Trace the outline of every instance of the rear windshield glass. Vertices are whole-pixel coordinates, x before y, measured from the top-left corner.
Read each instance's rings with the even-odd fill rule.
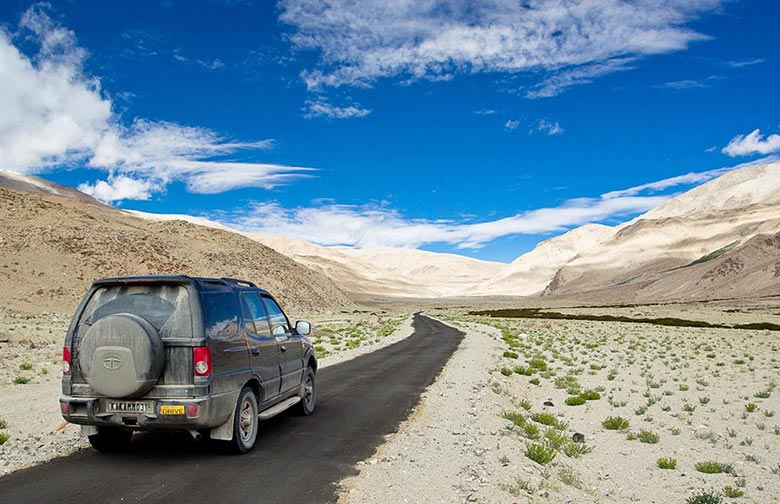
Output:
[[[188,293],[185,287],[178,285],[156,284],[142,284],[140,285],[120,285],[101,287],[94,292],[81,317],[79,325],[91,325],[103,318],[112,315],[122,313],[128,313],[136,315],[145,319],[159,331],[161,337],[179,337],[188,338],[192,337],[192,321]]]

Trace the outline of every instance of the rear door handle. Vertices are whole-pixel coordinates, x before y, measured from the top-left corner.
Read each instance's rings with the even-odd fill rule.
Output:
[[[252,347],[251,349],[251,353],[254,355],[259,355],[260,353],[260,349],[257,347]]]
[[[285,345],[281,345],[280,348],[280,349],[282,352],[286,352],[287,351],[287,347]]]

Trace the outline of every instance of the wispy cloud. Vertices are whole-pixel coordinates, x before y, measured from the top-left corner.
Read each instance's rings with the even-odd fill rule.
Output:
[[[494,109],[481,109],[483,110],[478,110],[473,112],[477,115],[492,115],[497,113],[498,112]]]
[[[513,0],[483,0],[475,2],[438,0],[403,2],[392,0],[357,2],[350,0],[280,0],[281,20],[295,28],[291,39],[296,48],[319,51],[321,58],[317,66],[301,74],[310,89],[343,86],[368,86],[381,78],[398,78],[404,81],[450,78],[454,75],[482,72],[516,73],[541,71],[554,77],[530,92],[528,97],[552,96],[573,85],[585,83],[608,73],[629,68],[628,62],[645,56],[684,50],[693,42],[707,40],[706,36],[686,26],[688,22],[718,7],[722,0],[664,0],[633,2],[618,0],[540,0],[529,2]]]
[[[547,98],[553,97],[559,95],[571,87],[591,83],[596,79],[602,76],[617,72],[630,70],[635,68],[635,58],[615,58],[602,62],[582,65],[556,72],[535,86],[526,93],[526,97],[530,99]]]
[[[148,199],[152,193],[164,191],[166,186],[173,181],[183,181],[191,192],[212,193],[242,187],[274,187],[311,174],[311,168],[258,163],[240,163],[223,157],[241,150],[263,150],[273,147],[273,141],[238,142],[227,139],[206,128],[184,126],[168,122],[139,119],[124,127],[120,116],[114,112],[112,100],[102,91],[99,79],[86,73],[84,69],[85,51],[79,47],[73,32],[57,24],[47,15],[47,4],[36,4],[25,12],[19,24],[20,35],[37,43],[37,54],[27,55],[18,50],[7,32],[0,31],[0,166],[19,172],[38,172],[62,167],[87,166],[106,171],[108,179],[82,185],[81,189],[107,201],[126,199]]]
[[[540,132],[546,133],[548,135],[557,135],[562,134],[565,130],[560,126],[558,122],[554,122],[547,119],[542,119],[537,122],[535,127],[535,131]]]
[[[738,135],[731,139],[728,145],[723,148],[722,152],[732,157],[755,155],[759,154],[764,155],[780,152],[780,135],[776,134],[771,134],[765,137],[761,133],[759,129],[757,129],[746,135]]]
[[[702,172],[686,174],[603,194],[598,197],[585,197],[567,200],[559,206],[536,209],[508,217],[484,222],[459,222],[451,220],[406,218],[396,210],[383,205],[367,205],[361,206],[341,205],[330,202],[311,207],[284,208],[277,203],[255,203],[248,208],[243,207],[230,216],[216,216],[225,224],[245,231],[285,235],[324,245],[339,245],[359,247],[391,247],[414,248],[433,243],[451,244],[461,249],[479,248],[498,238],[521,234],[543,234],[563,231],[583,224],[634,216],[653,208],[674,195],[658,193],[677,187],[688,187],[708,181],[733,168],[724,168]]]
[[[764,63],[767,60],[760,58],[748,60],[729,61],[725,63],[728,66],[734,68],[740,68],[752,66]]]
[[[330,104],[327,100],[321,98],[316,100],[308,100],[303,108],[304,116],[309,119],[320,117],[324,117],[332,119],[343,119],[364,117],[371,113],[370,109],[363,108],[356,104],[345,106],[338,106]]]
[[[504,124],[504,128],[509,131],[510,131],[514,130],[518,128],[520,124],[519,120],[508,119]]]
[[[710,87],[713,83],[722,78],[714,74],[703,79],[689,79],[665,82],[665,83],[654,85],[653,87],[660,89],[666,89],[680,91],[685,90],[698,89]]]

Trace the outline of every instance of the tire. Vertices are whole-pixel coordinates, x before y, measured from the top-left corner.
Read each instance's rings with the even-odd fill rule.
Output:
[[[245,387],[239,396],[234,414],[233,423],[233,438],[230,444],[231,451],[238,454],[243,454],[247,453],[253,449],[255,445],[259,428],[258,406],[256,397],[254,393],[249,387]]]
[[[313,414],[315,410],[317,397],[316,390],[316,379],[314,371],[311,366],[307,368],[302,385],[303,389],[303,394],[300,402],[296,406],[296,413],[302,416],[309,416]]]
[[[98,427],[98,433],[93,435],[87,436],[92,447],[98,451],[105,453],[115,453],[123,451],[129,446],[133,434],[132,431],[109,427]]]
[[[120,313],[101,318],[88,329],[79,341],[77,354],[80,370],[89,385],[99,394],[113,398],[130,398],[142,396],[155,385],[162,372],[165,361],[164,345],[156,329],[146,320],[136,315],[125,313]]]

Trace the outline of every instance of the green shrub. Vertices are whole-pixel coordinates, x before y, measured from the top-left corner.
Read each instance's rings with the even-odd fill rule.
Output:
[[[532,359],[529,364],[530,366],[531,367],[538,370],[543,371],[547,370],[548,366],[546,361],[542,359]]]
[[[520,413],[516,412],[504,412],[502,416],[505,419],[511,421],[515,425],[521,427],[525,424],[525,420],[524,416]]]
[[[565,455],[571,458],[578,458],[583,455],[591,452],[592,448],[588,446],[583,443],[578,443],[571,441],[569,441],[563,445],[563,451]]]
[[[597,400],[601,398],[601,396],[599,392],[592,390],[587,390],[582,393],[579,395],[583,398],[588,401]]]
[[[744,496],[744,491],[738,488],[730,486],[725,486],[723,490],[723,492],[726,497],[733,498],[738,498]]]
[[[514,373],[513,372],[511,369],[504,367],[502,369],[501,367],[500,373],[505,376],[510,376]]]
[[[516,359],[520,356],[515,352],[511,351],[504,351],[503,353],[503,357],[512,359]]]
[[[530,383],[534,385],[539,385],[540,383],[540,379],[538,378],[534,378],[530,380],[529,379],[529,384]]]
[[[661,458],[657,460],[657,466],[661,469],[671,470],[676,469],[677,464],[677,460],[673,458]]]
[[[0,446],[4,444],[10,437],[10,436],[11,435],[0,432]]]
[[[13,379],[13,383],[22,385],[30,382],[30,378],[21,376],[17,376]]]
[[[571,406],[577,406],[582,405],[586,403],[586,399],[580,395],[581,396],[573,396],[569,397],[565,400],[565,404]]]
[[[526,423],[523,428],[525,434],[527,438],[534,440],[539,439],[541,433],[540,429],[536,424],[530,423]]]
[[[749,403],[745,405],[747,412],[751,413],[757,410],[757,405],[754,403]]]
[[[25,362],[20,365],[20,370],[25,371],[34,369],[32,364],[28,362]]]
[[[554,449],[545,443],[530,443],[526,445],[526,457],[541,465],[545,465],[552,461],[555,457],[556,453]]]
[[[710,461],[703,462],[699,462],[695,464],[696,470],[702,473],[709,474],[716,474],[725,473],[729,474],[733,472],[733,469],[731,465],[718,462]]]
[[[716,493],[712,491],[705,491],[691,497],[686,500],[686,504],[720,504],[723,502],[721,497]]]
[[[643,443],[652,444],[656,444],[660,440],[660,436],[656,433],[644,429],[640,429],[638,436],[639,441]]]
[[[619,416],[615,417],[610,416],[602,422],[603,427],[609,430],[625,430],[629,428],[630,424],[628,420],[624,418]]]
[[[8,426],[6,421],[2,419],[0,419],[0,430],[8,428],[6,427]]]
[[[555,416],[551,414],[547,413],[533,413],[531,416],[531,420],[540,424],[548,426],[555,426],[558,422]]]

